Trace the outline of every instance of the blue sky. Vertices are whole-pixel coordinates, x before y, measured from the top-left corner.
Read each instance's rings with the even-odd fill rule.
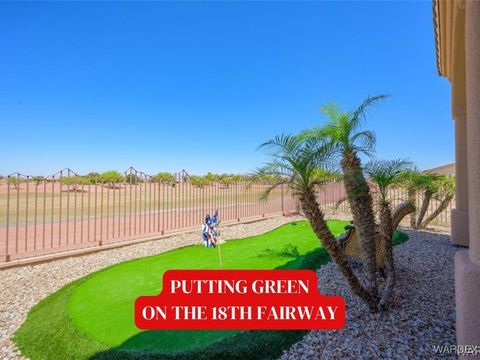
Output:
[[[371,115],[366,126],[377,133],[377,156],[384,158],[408,158],[425,168],[453,161],[453,123],[450,110],[450,89],[447,81],[436,74],[431,1],[420,2],[287,2],[68,3],[0,3],[0,94],[1,150],[0,175],[18,171],[28,174],[48,174],[67,166],[81,173],[112,169],[123,170],[132,165],[148,173],[185,169],[191,173],[218,172],[248,172],[265,161],[265,153],[255,151],[258,144],[282,132],[295,132],[325,121],[317,109],[326,102],[335,100],[347,109],[359,104],[368,94],[389,93],[392,97]]]

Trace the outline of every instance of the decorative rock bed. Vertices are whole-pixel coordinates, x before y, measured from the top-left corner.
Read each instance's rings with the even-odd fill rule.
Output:
[[[435,353],[434,346],[456,345],[455,324],[453,258],[456,248],[451,245],[449,235],[438,233],[404,231],[410,236],[410,240],[403,244],[394,248],[397,273],[397,280],[390,310],[387,314],[370,314],[363,303],[348,290],[348,285],[333,263],[322,266],[318,272],[320,293],[325,294],[338,294],[345,298],[347,305],[346,327],[340,331],[312,331],[283,354],[282,360],[293,359],[328,359],[332,358],[347,359],[406,359],[456,358],[455,355]]]
[[[434,345],[455,344],[453,270],[453,255],[456,249],[450,245],[449,238],[447,234],[407,231],[411,239],[402,245],[395,247],[397,270],[397,283],[390,312],[384,315],[370,314],[359,300],[351,294],[341,275],[332,262],[318,270],[320,291],[324,294],[338,294],[344,297],[347,303],[347,326],[339,332],[313,331],[285,352],[281,359],[356,358],[432,358],[441,356],[434,353]],[[16,350],[10,337],[25,319],[29,309],[42,299],[68,283],[104,267],[120,262],[163,252],[179,247],[198,243],[199,231],[176,235],[171,237],[80,257],[69,258],[46,263],[0,271],[0,359],[24,359]],[[258,235],[292,220],[280,217],[258,222],[227,227],[222,230],[222,239],[230,239]]]

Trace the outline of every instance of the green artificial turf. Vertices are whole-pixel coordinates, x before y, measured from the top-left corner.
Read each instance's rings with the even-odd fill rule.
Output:
[[[153,359],[212,358],[224,358],[229,352],[241,345],[244,352],[235,350],[230,356],[245,357],[251,351],[260,356],[259,349],[266,352],[261,358],[277,357],[283,348],[298,340],[304,332],[254,331],[242,332],[234,331],[139,331],[133,322],[134,302],[139,295],[157,295],[161,290],[163,273],[169,269],[219,269],[218,249],[208,249],[201,246],[190,246],[153,256],[122,263],[97,272],[70,284],[48,297],[31,310],[26,321],[16,333],[14,339],[22,352],[33,360],[42,359],[119,359],[149,358]],[[282,268],[286,269],[313,268],[329,260],[307,221],[300,221],[285,225],[262,235],[229,242],[221,246],[223,269],[269,269]],[[335,235],[342,233],[346,221],[329,221],[328,225]],[[396,232],[395,243],[403,242],[408,238],[404,233]],[[267,341],[273,344],[270,349],[261,349]],[[202,348],[202,356],[194,350]],[[144,350],[151,353],[139,353]]]

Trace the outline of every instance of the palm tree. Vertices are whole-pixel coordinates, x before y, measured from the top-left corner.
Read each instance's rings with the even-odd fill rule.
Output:
[[[310,223],[314,232],[332,259],[337,265],[346,279],[353,292],[368,303],[373,310],[377,304],[372,302],[369,294],[354,273],[334,236],[328,227],[321,209],[316,198],[316,190],[325,182],[324,171],[329,161],[327,153],[320,153],[320,148],[314,140],[303,141],[300,137],[289,135],[280,135],[260,145],[260,148],[270,148],[271,152],[271,160],[262,167],[256,171],[256,176],[262,177],[267,176],[276,180],[266,190],[261,197],[266,198],[273,189],[283,184],[289,187],[294,194],[298,197],[306,217]]]
[[[419,211],[415,228],[419,229],[428,210],[430,205],[431,200],[434,194],[439,190],[438,185],[436,181],[436,177],[433,175],[427,174],[429,175],[424,175],[425,182],[424,187],[423,198],[422,205]]]
[[[407,195],[408,201],[415,205],[416,205],[417,201],[417,194],[419,190],[423,188],[422,179],[420,176],[420,172],[416,166],[414,168],[406,172],[401,184],[407,191]],[[410,227],[415,230],[416,227],[416,210],[410,214]]]
[[[392,239],[394,231],[392,221],[392,215],[391,202],[388,195],[389,190],[392,186],[401,184],[405,176],[407,171],[411,169],[412,164],[408,160],[399,159],[397,160],[378,160],[368,163],[365,167],[365,172],[372,183],[375,184],[378,190],[376,201],[379,213],[379,222],[378,231],[381,237],[384,251],[386,276],[386,283],[379,301],[379,308],[383,310],[387,308],[395,283],[395,270]]]
[[[307,139],[315,138],[319,141],[325,141],[325,149],[340,156],[344,182],[351,211],[358,234],[359,244],[365,256],[366,284],[372,302],[376,303],[378,298],[376,257],[375,252],[375,222],[369,185],[364,176],[359,154],[373,155],[375,145],[375,134],[370,131],[360,130],[362,123],[365,119],[368,110],[375,106],[381,101],[385,99],[386,95],[368,96],[359,107],[352,111],[344,112],[333,102],[322,107],[321,111],[327,115],[329,121],[326,125],[303,132],[301,136]]]
[[[403,180],[403,184],[407,189],[409,198],[413,201],[416,200],[417,193],[421,193],[423,197],[422,203],[419,210],[411,219],[410,224],[413,229],[419,229],[428,210],[432,197],[439,189],[439,184],[437,181],[440,176],[430,173],[423,173],[416,170],[409,170]]]
[[[436,200],[440,201],[439,205],[427,218],[418,225],[418,229],[425,229],[427,225],[437,217],[441,212],[445,210],[453,199],[455,195],[456,188],[455,177],[446,175],[448,176],[440,176],[436,179],[437,191],[433,196]]]

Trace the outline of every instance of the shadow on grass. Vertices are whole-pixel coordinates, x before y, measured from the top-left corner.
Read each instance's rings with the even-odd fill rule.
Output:
[[[224,359],[240,360],[251,359],[276,359],[282,354],[283,350],[289,347],[294,343],[300,340],[308,331],[291,331],[251,331],[241,332],[236,335],[222,339],[205,347],[184,351],[172,353],[163,353],[151,351],[128,350],[120,348],[129,342],[138,340],[137,338],[153,338],[158,331],[146,331],[139,334],[126,341],[121,347],[112,349],[98,353],[90,358],[92,360],[131,360],[137,359],[154,360],[178,360],[193,359],[197,360]]]

